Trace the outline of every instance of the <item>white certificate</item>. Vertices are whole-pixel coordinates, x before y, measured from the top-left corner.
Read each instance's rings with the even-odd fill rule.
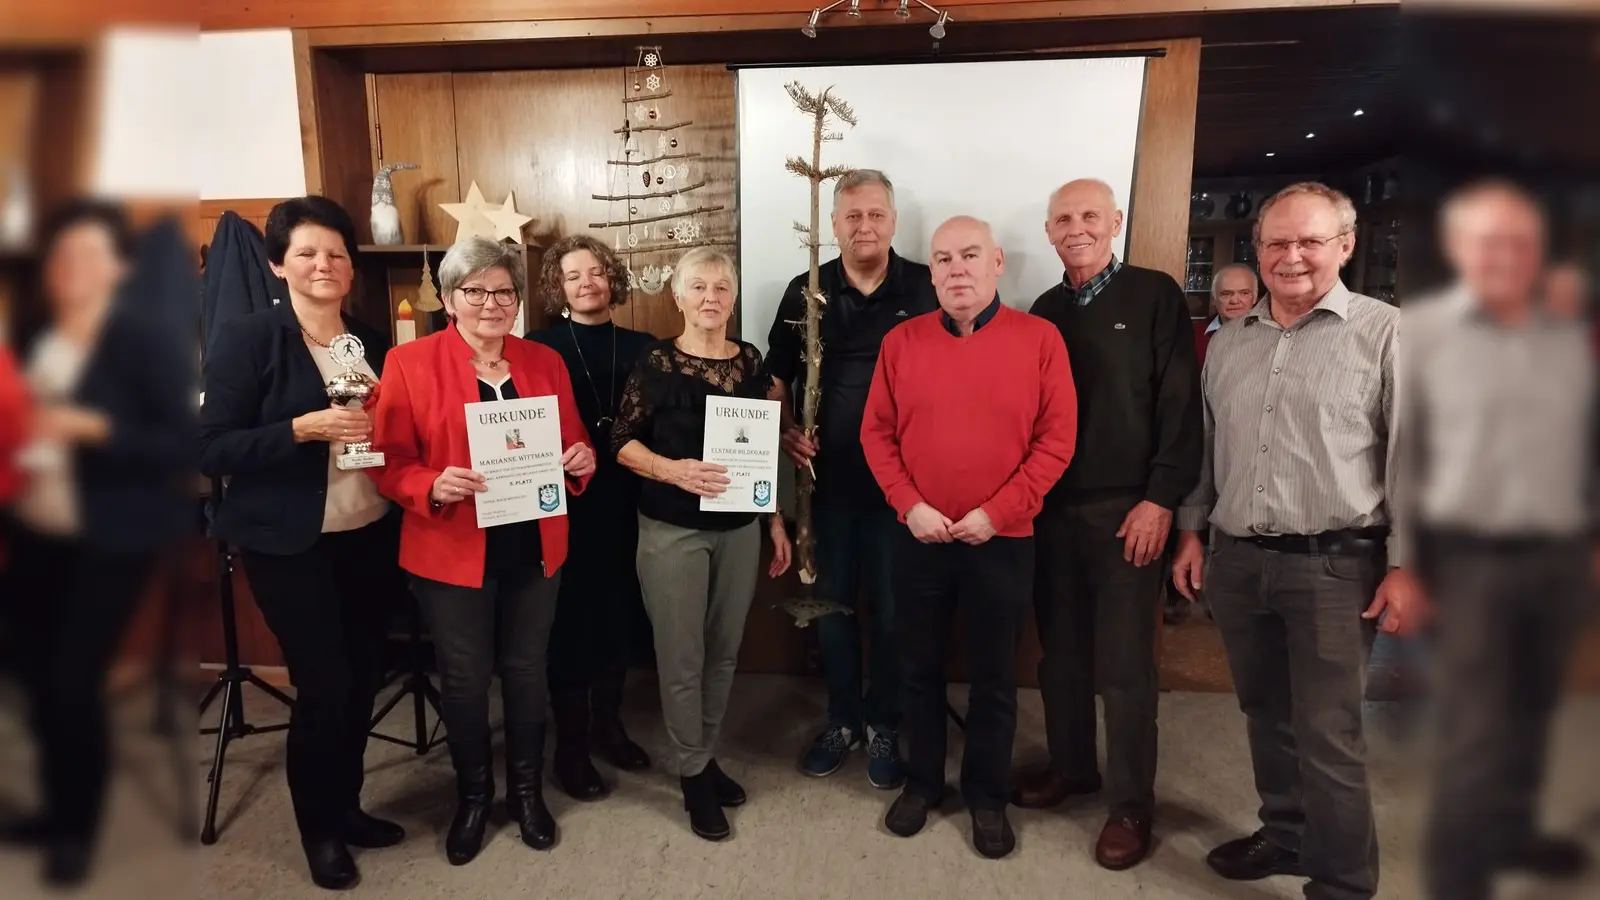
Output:
[[[725,492],[715,499],[700,498],[701,511],[744,512],[773,512],[776,506],[781,405],[778,401],[712,397],[707,400],[703,461],[725,466],[730,483]]]
[[[486,478],[487,490],[475,495],[478,527],[482,528],[566,514],[566,502],[558,405],[554,395],[534,398],[468,403],[465,410],[472,469]]]

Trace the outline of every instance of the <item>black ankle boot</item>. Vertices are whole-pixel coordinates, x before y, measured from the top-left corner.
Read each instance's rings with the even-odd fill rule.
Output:
[[[474,859],[480,852],[495,791],[492,763],[493,758],[489,738],[467,742],[450,741],[449,746],[457,780],[457,808],[446,838],[446,858],[453,865],[464,865]]]
[[[650,767],[651,761],[645,750],[630,739],[625,730],[620,715],[625,675],[625,669],[617,668],[596,677],[591,690],[593,727],[591,737],[596,754],[617,768],[626,771],[644,771]]]
[[[507,817],[519,824],[522,842],[537,850],[549,850],[557,840],[556,824],[544,801],[542,787],[542,770],[545,725],[506,725]]]
[[[681,777],[680,781],[684,797],[684,805],[689,814],[692,831],[698,836],[709,841],[720,841],[730,837],[731,829],[722,807],[717,798],[712,777],[709,772],[703,771],[698,775]]]
[[[589,692],[586,687],[563,687],[552,691],[552,707],[556,728],[556,745],[553,764],[553,773],[556,781],[565,793],[581,801],[594,801],[606,795],[607,788],[591,761],[589,738],[590,721]]]
[[[303,839],[302,844],[313,881],[317,886],[327,890],[346,890],[355,886],[360,880],[359,871],[346,845],[338,839]]]

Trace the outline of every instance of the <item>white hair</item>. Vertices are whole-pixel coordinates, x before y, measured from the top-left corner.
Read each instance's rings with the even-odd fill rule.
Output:
[[[495,268],[504,269],[509,275],[519,300],[526,297],[527,279],[526,265],[520,252],[512,245],[480,236],[471,236],[453,245],[446,253],[438,268],[439,287],[447,297],[473,275]]]
[[[1092,184],[1104,190],[1109,198],[1112,210],[1120,210],[1120,206],[1114,189],[1104,180],[1096,178],[1082,178],[1066,182],[1053,191],[1048,199],[1046,216],[1047,220],[1056,199],[1067,187],[1080,184]]]
[[[674,270],[671,285],[674,296],[682,298],[686,283],[691,272],[710,267],[720,268],[729,278],[734,296],[738,295],[738,274],[736,265],[731,255],[713,247],[697,247],[689,251],[682,256]]]
[[[1234,262],[1225,265],[1216,270],[1212,278],[1210,292],[1213,305],[1220,302],[1218,297],[1220,281],[1224,273],[1231,271],[1245,271],[1250,275],[1255,286],[1257,294],[1260,295],[1261,285],[1259,277],[1255,269],[1246,263]]]
[[[1339,229],[1341,233],[1353,232],[1357,224],[1357,212],[1352,200],[1349,196],[1338,190],[1320,182],[1307,181],[1292,184],[1282,189],[1263,202],[1257,211],[1257,218],[1254,224],[1252,238],[1259,243],[1261,225],[1270,209],[1280,201],[1290,196],[1301,194],[1307,194],[1319,197],[1331,204],[1334,208],[1339,221]]]

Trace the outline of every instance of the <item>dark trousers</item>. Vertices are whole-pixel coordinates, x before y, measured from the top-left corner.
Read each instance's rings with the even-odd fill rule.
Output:
[[[1488,900],[1492,876],[1507,851],[1513,851],[1536,834],[1536,804],[1544,776],[1549,724],[1575,643],[1589,610],[1592,545],[1584,539],[1535,538],[1524,540],[1487,539],[1463,534],[1431,534],[1418,543],[1424,582],[1437,607],[1435,646],[1437,722],[1435,792],[1425,846],[1428,892],[1436,900]]]
[[[19,528],[5,541],[9,570],[0,590],[8,633],[5,640],[16,661],[16,670],[29,704],[30,726],[36,743],[43,821],[55,839],[92,841],[100,823],[109,771],[110,738],[103,690],[106,676],[154,563],[154,554],[116,554],[90,548],[78,541],[41,536]]]
[[[1378,849],[1367,772],[1362,712],[1366,668],[1376,624],[1360,618],[1387,572],[1382,549],[1363,555],[1323,555],[1273,552],[1219,533],[1209,554],[1203,580],[1225,648],[1241,710],[1245,713],[1264,835],[1275,844],[1298,853],[1310,881],[1306,888],[1307,900],[1371,900],[1378,887]]]
[[[1124,559],[1125,540],[1116,536],[1126,514],[1143,498],[1129,496],[1048,507],[1035,521],[1037,553],[1034,607],[1043,654],[1038,670],[1052,768],[1074,780],[1092,780],[1098,777],[1096,690],[1103,696],[1106,724],[1106,796],[1112,807],[1148,814],[1153,811],[1157,752],[1157,715],[1159,684],[1155,652],[1156,618],[1166,566],[1164,555],[1141,569]]]
[[[500,674],[505,725],[509,726],[541,726],[546,722],[547,694],[546,654],[556,610],[560,573],[546,579],[537,566],[505,577],[486,576],[481,587],[475,588],[448,584],[412,575],[410,581],[434,644],[441,685],[441,715],[453,745],[482,746],[488,741],[490,732],[488,691],[493,674]]]
[[[821,663],[828,690],[830,724],[847,726],[860,735],[865,725],[892,732],[900,722],[900,660],[896,642],[891,557],[898,538],[905,529],[888,506],[861,509],[835,504],[819,504],[816,508],[817,557],[824,597],[857,610],[863,584],[870,595],[870,681],[863,697],[862,636],[859,615],[832,614],[816,620]]]
[[[364,757],[374,700],[383,680],[383,646],[390,617],[403,589],[397,565],[398,543],[397,518],[391,516],[358,530],[324,534],[304,553],[282,556],[245,551],[241,554],[247,578],[258,606],[282,651],[296,695],[287,738],[286,774],[298,829],[305,840],[330,839],[340,834],[343,814],[358,807],[364,776]]]
[[[970,676],[966,737],[961,773],[961,790],[970,809],[1001,810],[1008,804],[1011,790],[1011,759],[1016,727],[1016,653],[1033,590],[1034,539],[996,537],[977,547],[963,543],[923,544],[903,528],[893,554],[898,629],[903,667],[903,734],[906,744],[907,790],[934,799],[943,791],[947,739],[946,672],[953,625],[959,609]]]

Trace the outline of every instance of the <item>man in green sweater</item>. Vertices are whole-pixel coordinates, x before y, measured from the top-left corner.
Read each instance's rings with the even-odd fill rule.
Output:
[[[1045,710],[1050,762],[1043,770],[1019,779],[1013,802],[1024,808],[1051,808],[1072,795],[1099,792],[1102,783],[1096,757],[1096,688],[1103,696],[1107,735],[1106,801],[1110,812],[1095,849],[1095,860],[1108,869],[1125,869],[1140,863],[1150,850],[1157,748],[1157,673],[1154,642],[1165,567],[1162,563],[1174,511],[1198,479],[1203,450],[1200,383],[1192,330],[1182,290],[1169,274],[1122,263],[1113,251],[1124,220],[1111,189],[1102,181],[1083,179],[1061,186],[1050,198],[1045,230],[1065,268],[1063,280],[1038,298],[1030,312],[1058,326],[1068,351],[1080,409],[1078,447],[1070,467],[1048,495],[1035,525],[1038,543],[1034,605],[1043,654],[1038,675]]]

